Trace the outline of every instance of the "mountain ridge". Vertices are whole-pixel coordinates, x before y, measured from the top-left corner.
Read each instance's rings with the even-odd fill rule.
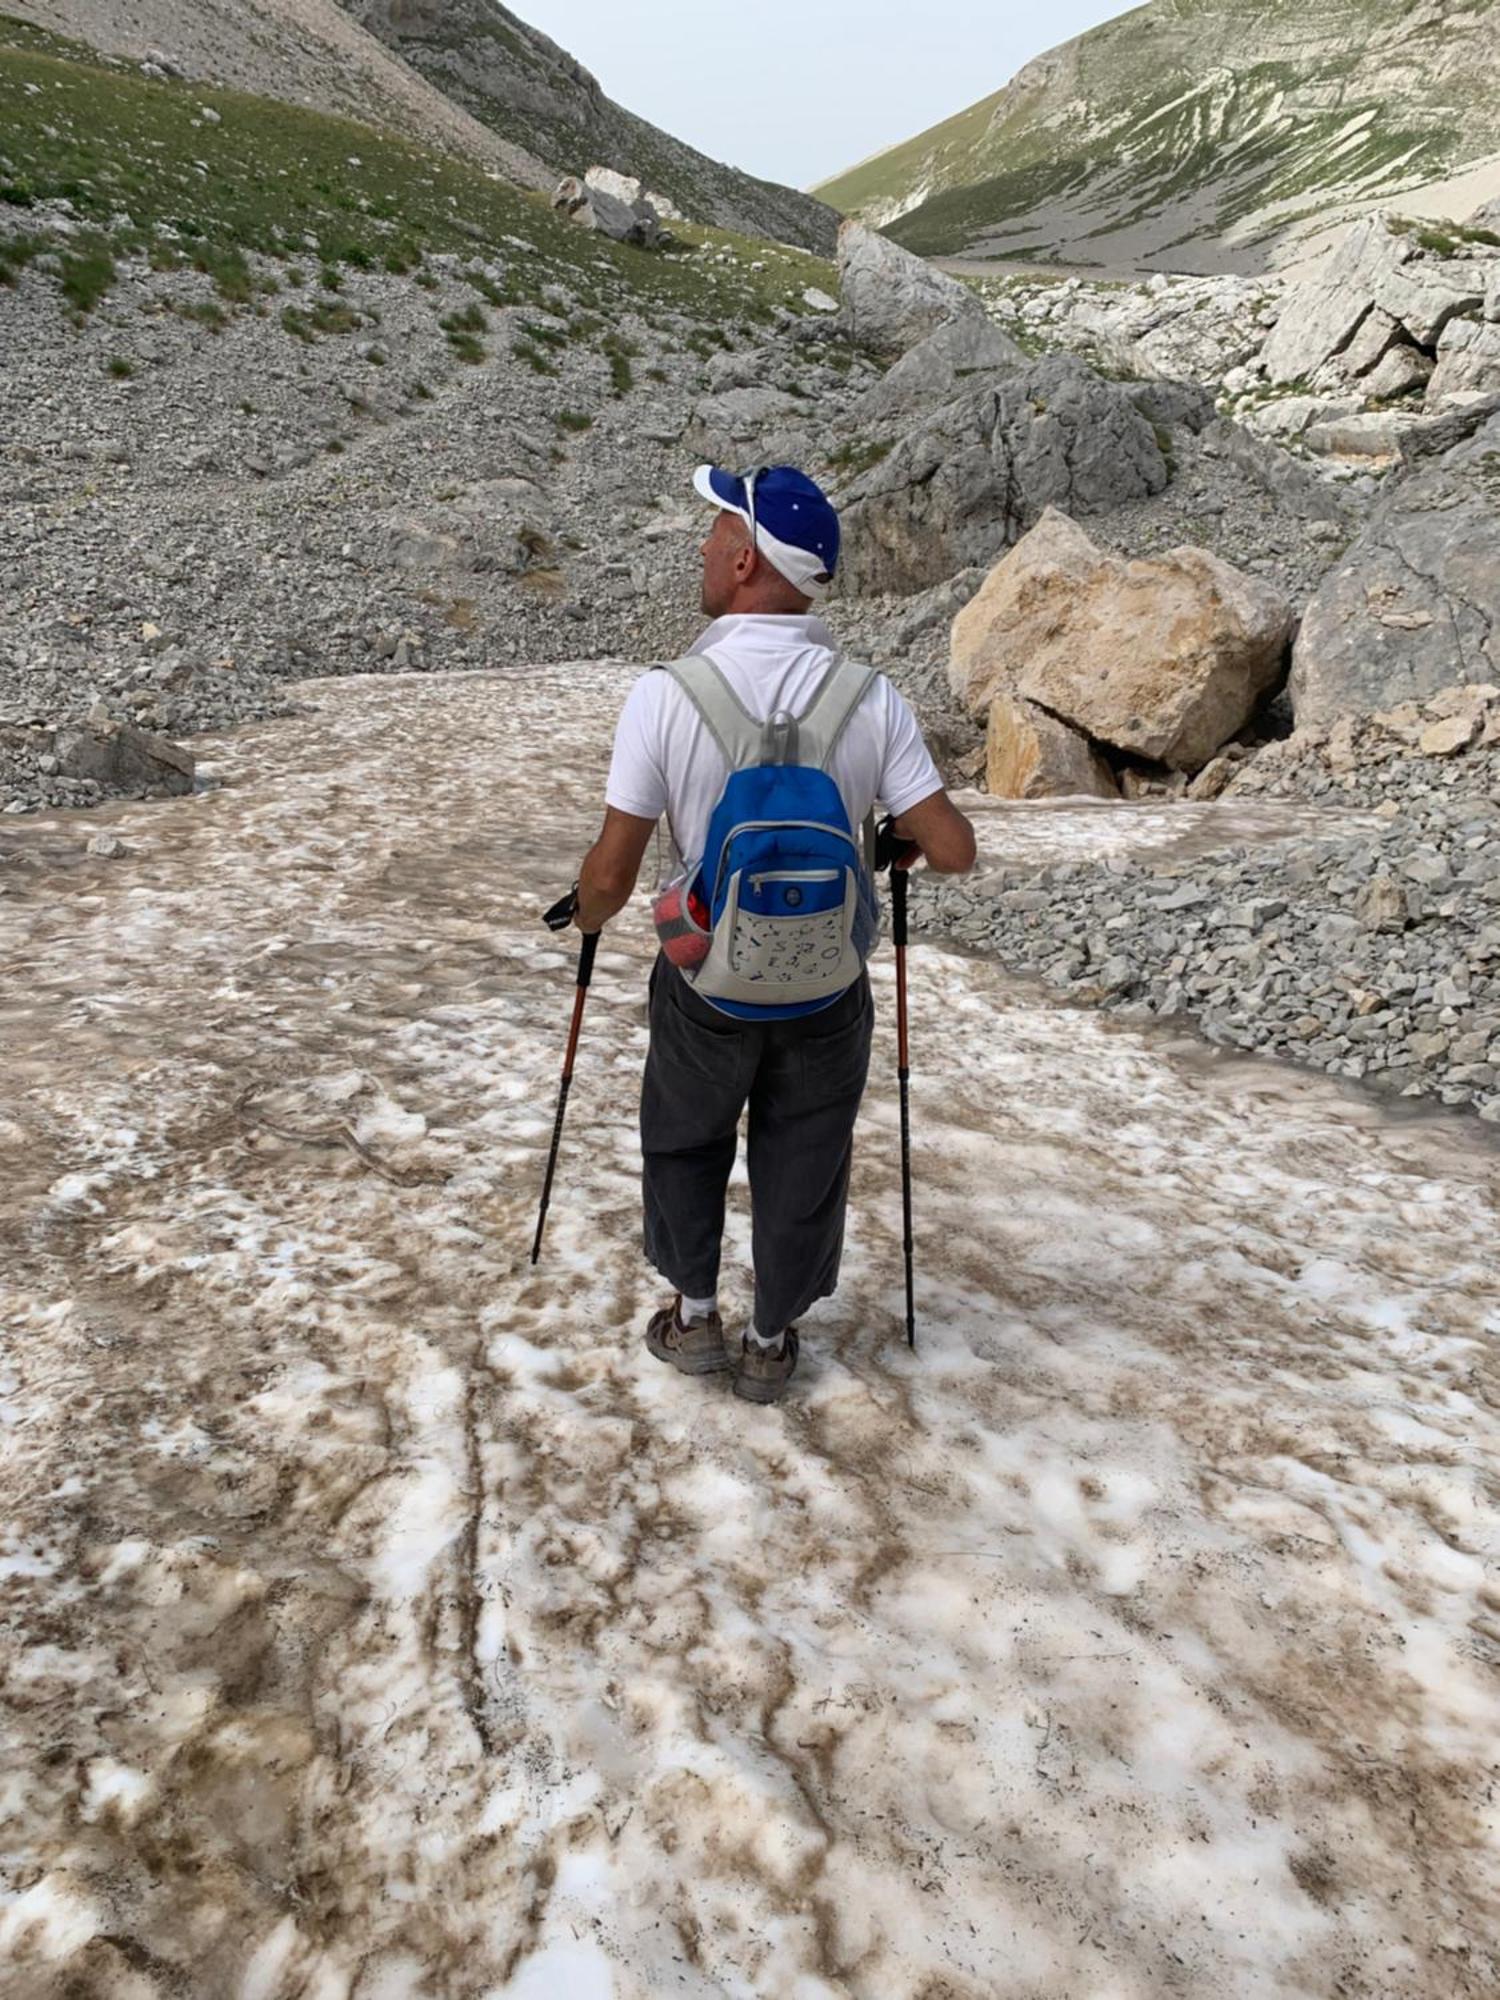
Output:
[[[713,159],[612,101],[589,70],[556,42],[495,0],[339,0],[346,10],[390,51],[488,127],[506,129],[531,153],[570,173],[598,163],[639,179],[699,221],[761,234],[829,254],[833,248],[838,218],[825,204],[805,193],[757,178]]]
[[[821,196],[927,255],[1035,258],[1082,264],[1153,264],[1186,270],[1271,268],[1307,257],[1332,230],[1399,194],[1411,194],[1500,155],[1500,10],[1493,0],[1330,0],[1314,17],[1289,0],[1153,0],[1035,58],[1003,88],[944,122],[818,186]]]
[[[109,55],[139,62],[162,56],[184,75],[307,108],[348,116],[483,165],[520,187],[549,193],[561,177],[600,163],[643,178],[696,219],[829,253],[838,217],[813,197],[722,166],[613,103],[581,62],[493,0],[212,0],[131,0],[127,9],[107,0],[5,0],[14,16]]]

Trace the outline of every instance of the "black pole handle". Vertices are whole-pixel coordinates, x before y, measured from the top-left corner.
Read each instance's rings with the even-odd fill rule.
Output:
[[[590,987],[601,933],[584,934],[582,939],[576,984],[580,991],[586,992]]]
[[[920,856],[921,850],[917,844],[897,834],[894,817],[888,816],[876,829],[875,871],[879,873],[891,871],[894,883],[897,877],[905,874],[906,868]],[[897,863],[904,863],[907,867],[898,867]]]

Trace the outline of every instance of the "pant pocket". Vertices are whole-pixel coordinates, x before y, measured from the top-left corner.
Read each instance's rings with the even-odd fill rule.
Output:
[[[655,1053],[671,1067],[725,1088],[740,1077],[745,1062],[746,1034],[727,1017],[709,1022],[701,1019],[696,1011],[690,1013],[683,1001],[680,974],[665,965],[659,971],[652,1007],[652,1038],[659,1046]]]
[[[868,1005],[860,1018],[826,1034],[809,1036],[800,1041],[801,1083],[806,1100],[813,1104],[833,1103],[852,1098],[857,1103],[866,1085],[870,1063],[873,1017]]]

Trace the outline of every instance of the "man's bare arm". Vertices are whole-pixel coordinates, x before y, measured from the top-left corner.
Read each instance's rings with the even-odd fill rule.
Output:
[[[633,892],[656,822],[608,807],[601,835],[584,859],[579,878],[577,927],[586,934],[600,931],[625,906]]]
[[[930,869],[937,873],[962,875],[975,865],[977,847],[973,824],[953,803],[944,789],[908,809],[896,822],[894,830],[898,837],[916,844]]]

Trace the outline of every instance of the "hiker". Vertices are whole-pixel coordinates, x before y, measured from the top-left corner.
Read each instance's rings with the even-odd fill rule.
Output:
[[[575,923],[585,934],[598,932],[631,898],[652,833],[666,816],[674,862],[656,913],[663,948],[650,978],[650,1043],[641,1098],[645,1255],[677,1293],[646,1328],[649,1352],[691,1376],[733,1368],[735,1393],[760,1404],[782,1397],[798,1363],[797,1318],[837,1286],[850,1177],[853,1127],[868,1073],[874,1007],[864,963],[879,930],[874,885],[861,835],[879,804],[915,858],[941,873],[966,873],[976,858],[972,824],[951,802],[910,707],[885,677],[840,659],[832,633],[812,609],[832,583],[841,544],[838,515],[818,486],[799,470],[779,465],[742,476],[702,466],[693,484],[718,513],[703,544],[702,610],[713,621],[688,660],[638,679],[620,716],[607,787],[605,827],[581,867]],[[746,1103],[755,1280],[754,1316],[735,1356],[726,1345],[717,1294],[727,1187]],[[732,894],[735,907],[715,924],[714,894]],[[756,872],[757,853],[783,862]]]

